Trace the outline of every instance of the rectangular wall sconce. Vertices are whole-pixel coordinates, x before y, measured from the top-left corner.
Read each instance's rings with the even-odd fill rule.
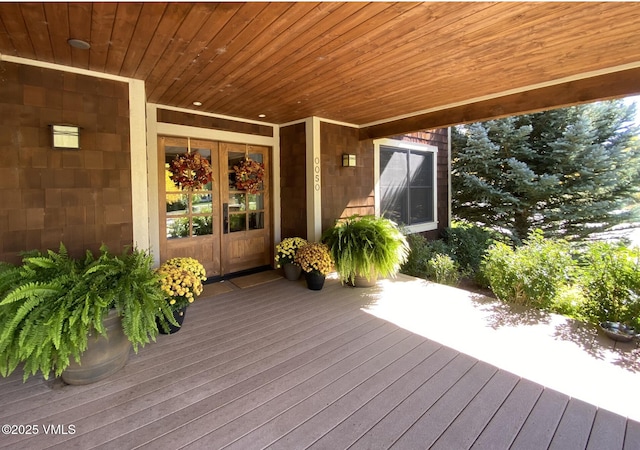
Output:
[[[70,125],[52,125],[53,148],[60,149],[80,149],[79,140],[79,127]]]
[[[356,165],[356,155],[354,154],[343,154],[342,157],[342,166],[345,167],[355,167]]]

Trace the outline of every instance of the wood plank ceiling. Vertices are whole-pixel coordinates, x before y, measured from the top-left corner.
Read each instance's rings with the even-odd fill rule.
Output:
[[[640,8],[637,3],[481,2],[406,2],[178,3],[0,3],[0,53],[144,80],[149,102],[257,120],[262,113],[265,121],[282,124],[314,115],[360,125],[373,125],[422,112],[437,113],[507,95],[526,93],[532,88],[561,85],[598,74],[606,76],[640,68]],[[613,78],[607,82],[619,88],[590,94],[603,98],[640,92],[637,81],[621,85]],[[66,43],[70,37],[90,41],[91,50],[77,50]],[[577,94],[556,101],[566,104],[586,100]],[[198,109],[192,105],[195,100],[203,103]],[[447,120],[463,120],[465,115]]]

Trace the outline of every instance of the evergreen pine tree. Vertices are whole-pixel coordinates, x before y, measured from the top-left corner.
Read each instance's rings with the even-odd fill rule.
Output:
[[[621,101],[608,101],[461,126],[454,128],[452,143],[452,166],[453,212],[458,217],[487,226],[501,228],[510,232],[517,243],[525,238],[533,228],[542,228],[547,235],[560,235],[566,238],[579,238],[631,220],[629,206],[635,193],[640,192],[640,130],[631,123],[636,112],[634,104],[626,105]]]

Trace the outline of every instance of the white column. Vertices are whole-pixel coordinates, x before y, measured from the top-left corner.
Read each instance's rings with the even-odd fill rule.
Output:
[[[316,117],[311,117],[306,119],[306,177],[307,199],[307,239],[311,242],[315,242],[319,241],[322,233],[321,194],[321,159],[320,136],[320,119]]]
[[[279,126],[274,126],[274,143],[272,147],[271,164],[272,173],[271,190],[271,194],[273,209],[272,217],[273,227],[273,241],[272,243],[274,246],[281,241],[281,189],[280,184],[281,180],[280,161],[280,135]]]
[[[149,246],[156,265],[160,265],[160,226],[159,219],[160,215],[159,206],[159,194],[158,190],[160,173],[158,168],[159,164],[158,158],[157,113],[157,106],[153,104],[146,104],[147,113],[146,124],[146,137],[148,169],[148,181],[149,215],[148,219],[149,227]]]
[[[132,198],[133,245],[141,249],[148,250],[150,246],[149,227],[149,200],[148,195],[149,191],[147,173],[148,175],[146,132],[146,97],[144,81],[139,80],[129,80],[129,99],[130,133],[131,182]]]

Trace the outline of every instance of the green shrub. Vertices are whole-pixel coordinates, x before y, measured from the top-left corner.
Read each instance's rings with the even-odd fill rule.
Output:
[[[421,278],[428,278],[427,270],[428,272],[427,264],[436,254],[448,254],[448,248],[444,241],[440,240],[431,241],[427,240],[424,236],[416,233],[407,235],[406,239],[409,246],[409,251],[407,260],[401,267],[400,272],[409,275]]]
[[[622,322],[635,327],[640,327],[640,265],[640,249],[629,249],[625,247],[608,243],[594,243],[589,245],[581,260],[580,282],[586,301],[584,308],[584,313],[589,320],[595,323],[606,321]]]
[[[507,239],[499,233],[484,227],[478,226],[465,221],[453,221],[450,227],[445,230],[445,240],[449,249],[449,255],[459,264],[461,271],[471,277],[479,284],[483,286],[488,286],[488,280],[485,279],[481,270],[482,261],[488,250],[495,242],[507,242]]]
[[[584,311],[586,301],[580,285],[574,284],[560,287],[552,303],[549,308],[549,311],[555,313],[570,317],[582,321],[588,321]]]
[[[461,275],[459,265],[449,256],[444,254],[438,253],[426,262],[426,278],[437,283],[453,286],[457,285]]]
[[[558,292],[569,283],[575,266],[568,243],[561,240],[545,240],[541,231],[537,230],[530,234],[522,247],[514,249],[500,242],[496,243],[487,253],[482,269],[495,295],[503,301],[538,307],[547,310],[551,308]]]

